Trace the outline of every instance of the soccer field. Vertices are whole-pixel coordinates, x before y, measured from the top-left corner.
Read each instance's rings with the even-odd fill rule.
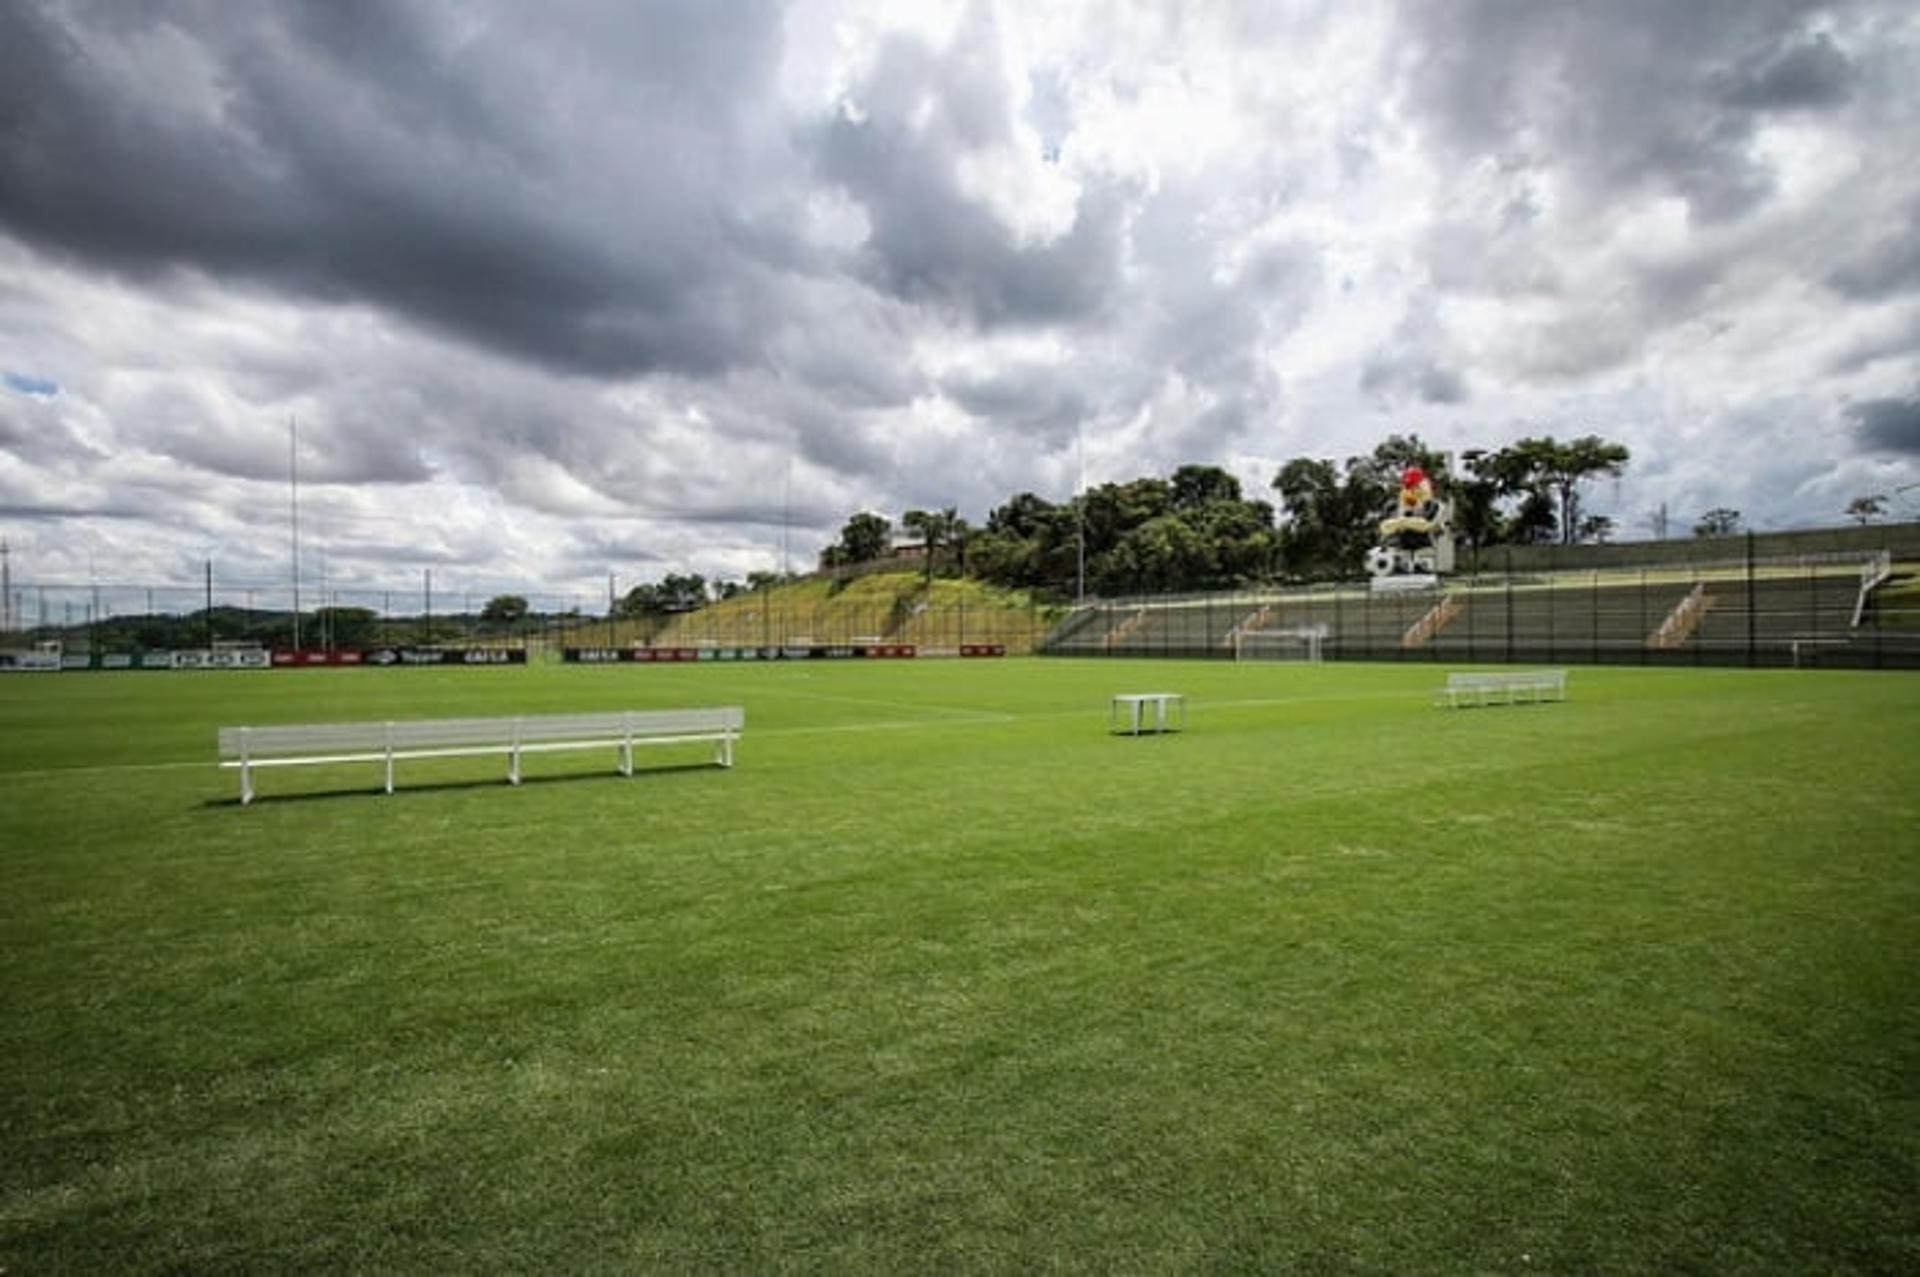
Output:
[[[1574,668],[1566,703],[1452,711],[1431,706],[1444,667],[1041,660],[19,676],[0,680],[0,1132],[0,1270],[899,1271],[1920,1271],[1920,676],[1890,673]],[[250,809],[213,758],[218,725],[731,705],[747,709],[737,767],[714,769],[703,746],[646,749],[631,780],[596,753],[538,756],[514,789],[499,758],[403,763],[391,798],[375,765],[269,770]],[[1114,692],[1184,692],[1189,730],[1156,738],[1108,734]]]

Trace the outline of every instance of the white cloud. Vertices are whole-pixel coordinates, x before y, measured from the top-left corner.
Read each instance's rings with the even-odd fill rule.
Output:
[[[1348,456],[1406,429],[1455,449],[1544,432],[1604,434],[1634,449],[1615,514],[1631,533],[1664,501],[1682,528],[1708,504],[1740,507],[1757,527],[1834,520],[1852,495],[1920,482],[1920,458],[1894,447],[1920,384],[1920,168],[1920,23],[1892,0],[1826,5],[1814,21],[1789,4],[1498,4],[888,3],[838,0],[656,12],[582,0],[536,20],[514,5],[388,10],[348,31],[325,6],[177,3],[159,19],[34,4],[15,11],[1,62],[0,306],[0,518],[20,576],[181,579],[214,554],[227,575],[267,586],[287,575],[287,421],[299,420],[302,476],[333,580],[408,585],[427,567],[452,583],[599,594],[606,572],[734,575],[810,557],[855,509],[956,505],[971,519],[1021,489],[1062,497],[1078,483],[1222,463],[1255,491],[1291,455]]]

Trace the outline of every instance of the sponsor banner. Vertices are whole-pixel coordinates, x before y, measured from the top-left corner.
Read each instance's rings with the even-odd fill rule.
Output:
[[[693,663],[793,660],[902,659],[915,657],[920,650],[914,644],[862,644],[856,645],[788,644],[780,646],[754,646],[587,648],[564,648],[562,655],[566,663],[591,664],[632,663],[636,664]]]
[[[563,648],[563,661],[570,663],[596,664],[635,663],[649,664],[662,662],[695,661],[700,659],[700,649],[632,647],[619,648]]]
[[[960,648],[960,654],[963,658],[968,657],[1005,657],[1007,648],[1002,644],[963,644]]]
[[[386,647],[373,649],[363,654],[356,654],[353,663],[374,667],[459,666],[501,666],[526,664],[527,655],[524,649],[486,648],[441,648]]]
[[[356,650],[294,649],[275,649],[271,655],[271,664],[277,668],[323,667],[357,666],[364,663],[364,654]]]
[[[149,670],[268,669],[274,656],[265,649],[188,649],[102,652],[56,652],[52,651],[0,652],[0,672],[18,672],[76,670]]]
[[[265,669],[271,666],[271,654],[265,649],[190,649],[167,652],[168,667],[177,670],[225,669]]]

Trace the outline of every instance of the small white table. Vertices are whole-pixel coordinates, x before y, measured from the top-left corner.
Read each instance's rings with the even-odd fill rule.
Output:
[[[1117,694],[1113,696],[1110,705],[1110,729],[1136,735],[1149,728],[1145,720],[1147,707],[1152,706],[1151,730],[1157,734],[1176,729],[1170,719],[1177,716],[1179,729],[1186,726],[1185,696],[1180,693],[1158,692],[1151,693]],[[1119,725],[1123,715],[1125,719],[1124,729]],[[1170,715],[1170,708],[1178,713]]]

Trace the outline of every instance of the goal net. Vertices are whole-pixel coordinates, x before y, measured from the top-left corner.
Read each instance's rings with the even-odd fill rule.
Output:
[[[1322,661],[1322,647],[1328,631],[1326,626],[1302,626],[1281,630],[1237,630],[1234,635],[1235,661],[1291,661],[1318,662]]]

